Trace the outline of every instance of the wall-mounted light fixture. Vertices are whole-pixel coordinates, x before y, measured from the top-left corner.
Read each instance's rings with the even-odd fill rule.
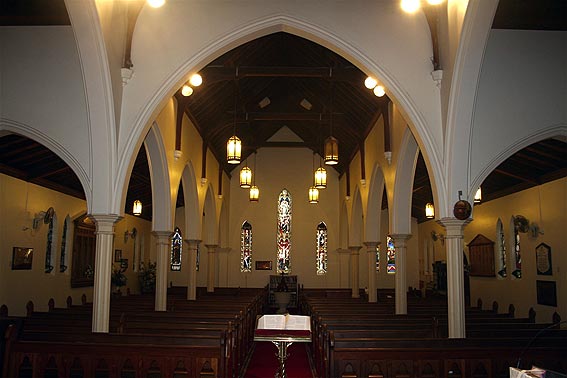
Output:
[[[133,204],[133,215],[138,216],[140,216],[142,213],[142,204],[140,200],[135,200]]]
[[[435,212],[434,205],[431,203],[427,203],[425,207],[425,215],[427,219],[433,219],[435,216]]]
[[[127,243],[129,237],[131,237],[133,239],[136,237],[137,233],[137,229],[134,227],[130,232],[127,230],[125,231],[124,236],[124,243]]]
[[[482,193],[481,188],[480,186],[475,194],[474,198],[473,203],[476,204],[480,203],[482,200]]]

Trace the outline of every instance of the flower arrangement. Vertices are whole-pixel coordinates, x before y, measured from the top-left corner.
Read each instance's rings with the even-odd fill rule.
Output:
[[[156,270],[157,262],[152,263],[151,260],[146,268],[145,264],[142,262],[140,263],[139,280],[141,293],[152,293],[155,291],[156,281]]]
[[[123,270],[121,269],[114,269],[111,276],[111,283],[118,288],[119,288],[126,285],[127,281],[127,277],[125,275]]]

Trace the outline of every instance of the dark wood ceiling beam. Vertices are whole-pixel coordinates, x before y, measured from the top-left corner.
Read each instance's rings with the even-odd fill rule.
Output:
[[[39,179],[59,174],[64,173],[70,172],[74,174],[69,166],[66,165],[62,167],[54,170],[46,169],[46,167],[41,168],[41,173],[34,173],[29,175],[30,179]]]
[[[518,174],[517,174],[497,168],[492,172],[494,172],[511,177],[522,181],[530,183],[535,185],[539,185],[539,182],[529,177],[522,176]]]
[[[214,83],[220,81],[233,80],[236,78],[259,77],[284,77],[288,78],[292,77],[301,78],[328,78],[334,81],[342,81],[355,82],[364,77],[357,70],[341,68],[319,67],[291,67],[269,66],[241,66],[237,69],[233,67],[208,66],[199,72],[208,83]]]
[[[533,162],[540,166],[544,165],[547,166],[551,167],[555,169],[559,168],[559,166],[555,164],[548,160],[541,159],[537,157],[534,155],[526,154],[522,152],[518,152],[511,158],[521,158],[519,159],[520,163],[523,160],[528,160]]]

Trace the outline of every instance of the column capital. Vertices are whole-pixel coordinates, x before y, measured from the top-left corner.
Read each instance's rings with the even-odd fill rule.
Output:
[[[201,241],[200,239],[184,239],[184,240],[188,245],[189,249],[194,249],[195,251],[198,247]]]
[[[158,240],[163,239],[169,239],[172,234],[172,232],[170,231],[152,231],[152,233]]]
[[[205,244],[205,247],[209,249],[216,249],[218,246],[218,244]]]
[[[120,221],[123,217],[116,214],[89,214],[89,218],[93,220],[96,226],[96,233],[107,233],[114,234],[114,226],[116,222]]]
[[[377,246],[381,244],[381,242],[379,241],[367,241],[362,243],[367,247],[369,251],[376,248]]]
[[[468,223],[470,223],[472,219],[459,220],[459,219],[451,217],[448,217],[437,220],[437,223],[444,227],[446,231],[446,239],[457,238],[462,238],[464,229]]]
[[[361,246],[349,246],[348,249],[349,250],[351,254],[358,254],[360,249],[363,247]]]
[[[390,237],[394,239],[395,240],[409,240],[412,236],[412,234],[390,234]]]

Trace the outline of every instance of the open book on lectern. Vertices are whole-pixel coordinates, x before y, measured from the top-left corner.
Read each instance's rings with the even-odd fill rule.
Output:
[[[257,329],[289,330],[304,330],[311,331],[310,324],[310,317],[302,315],[293,315],[287,314],[283,315],[277,314],[279,315],[264,315],[259,318],[257,326]]]

